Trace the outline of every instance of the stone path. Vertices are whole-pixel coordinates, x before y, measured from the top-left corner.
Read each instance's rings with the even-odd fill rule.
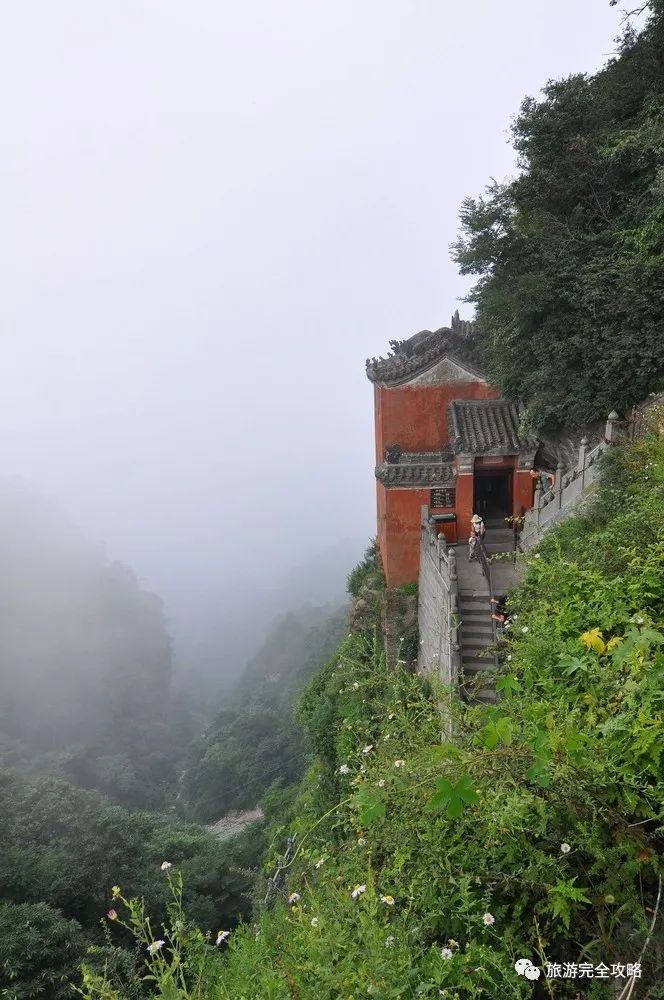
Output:
[[[478,686],[478,677],[493,672],[497,669],[497,662],[495,658],[489,587],[478,559],[468,562],[468,546],[460,544],[457,548],[457,573],[459,592],[459,605],[461,660],[461,690],[466,696],[481,702],[495,702],[495,692],[488,676],[486,685]],[[488,521],[485,547],[491,558],[491,573],[494,596],[500,598],[519,582],[522,575],[522,566],[506,554],[513,552],[513,532],[502,523],[494,524]],[[504,552],[506,558],[494,558]]]

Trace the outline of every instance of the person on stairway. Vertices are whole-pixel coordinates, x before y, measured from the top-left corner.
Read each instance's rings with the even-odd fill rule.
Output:
[[[471,519],[471,531],[469,539],[469,562],[478,558],[478,547],[486,532],[486,527],[481,516],[475,513]]]
[[[500,641],[504,639],[505,631],[509,626],[509,616],[506,609],[504,598],[491,598],[491,609],[492,607],[491,619],[495,624],[496,638]]]

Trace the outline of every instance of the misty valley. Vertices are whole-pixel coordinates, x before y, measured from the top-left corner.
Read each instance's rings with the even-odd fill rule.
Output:
[[[138,0],[122,3],[2,4],[3,133],[0,412],[0,1000],[664,1000],[664,0],[467,0],[288,1]]]
[[[238,677],[232,678],[220,712],[210,708],[202,691],[175,688],[170,643],[160,600],[140,587],[131,570],[106,558],[101,547],[87,540],[55,506],[27,489],[5,484],[0,492],[1,523],[13,526],[0,537],[0,557],[4,570],[0,593],[0,800],[0,982],[6,996],[57,998],[69,996],[82,961],[120,977],[129,996],[142,995],[135,979],[136,951],[128,934],[110,936],[101,923],[111,904],[110,887],[118,882],[128,894],[142,897],[157,922],[164,919],[167,893],[161,865],[166,859],[180,868],[186,880],[185,903],[199,926],[216,931],[251,918],[252,894],[266,845],[263,820],[223,842],[210,825],[233,810],[249,810],[262,800],[267,820],[279,809],[279,799],[301,777],[307,750],[302,732],[292,724],[294,704],[304,686],[337,645],[345,629],[346,607],[305,607],[267,623],[263,643]]]

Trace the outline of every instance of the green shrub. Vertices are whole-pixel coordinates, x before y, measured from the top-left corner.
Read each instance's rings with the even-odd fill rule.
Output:
[[[350,573],[347,579],[347,592],[357,599],[365,585],[370,589],[379,590],[384,588],[384,579],[380,565],[380,559],[376,540],[373,540],[366,549],[363,558]]]

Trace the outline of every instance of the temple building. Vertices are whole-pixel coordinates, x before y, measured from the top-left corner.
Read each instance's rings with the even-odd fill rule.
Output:
[[[505,526],[504,518],[521,514],[532,506],[535,485],[532,473],[538,442],[519,433],[520,411],[516,403],[501,398],[500,393],[488,383],[476,360],[476,336],[473,324],[461,320],[456,312],[449,327],[418,333],[404,341],[390,341],[390,356],[366,361],[367,376],[374,385],[378,543],[387,584],[391,587],[418,581],[421,509],[426,504],[450,543],[467,540],[473,513]]]

